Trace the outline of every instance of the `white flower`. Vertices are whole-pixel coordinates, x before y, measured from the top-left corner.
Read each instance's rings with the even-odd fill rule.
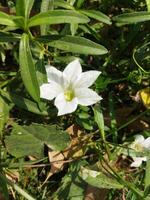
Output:
[[[139,167],[142,163],[143,161],[147,161],[147,157],[145,156],[143,157],[133,157],[133,161],[134,160],[131,164],[131,167]]]
[[[58,116],[73,112],[77,109],[77,105],[79,104],[85,106],[93,105],[94,104],[102,99],[97,93],[92,90],[87,87],[89,87],[93,84],[100,74],[101,72],[92,70],[87,72],[82,72],[82,68],[78,59],[76,59],[67,65],[63,72],[62,72],[58,70],[54,67],[49,65],[46,65],[46,69],[48,81],[48,83],[40,85],[40,97],[49,100],[55,99],[54,103],[58,110]]]
[[[135,140],[133,143],[132,145],[131,143],[131,148],[138,152],[142,152],[143,153],[145,151],[149,151],[150,149],[150,138],[149,136],[146,140],[142,135],[136,135]],[[142,163],[143,161],[147,161],[147,157],[145,156],[141,157],[133,157],[134,162],[132,162],[131,167],[139,167]]]
[[[135,140],[131,146],[131,148],[139,152],[150,150],[150,138],[149,136],[146,140],[142,135],[136,135],[135,138]]]

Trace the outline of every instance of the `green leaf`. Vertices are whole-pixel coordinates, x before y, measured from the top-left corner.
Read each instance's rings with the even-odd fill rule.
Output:
[[[86,0],[77,0],[76,2],[76,6],[77,8],[81,8],[84,4]]]
[[[86,188],[87,185],[86,182],[81,179],[78,174],[81,163],[76,162],[72,164],[71,164],[68,172],[63,178],[61,182],[61,184],[59,188],[54,195],[55,198],[53,199],[57,199],[74,200],[82,200],[84,199],[84,195]]]
[[[26,131],[23,127],[19,126],[15,126],[10,136],[7,136],[5,140],[6,147],[9,153],[14,156],[18,158],[21,157],[27,156],[29,155],[37,157],[42,157],[43,153],[43,145],[41,141],[36,138],[31,134]]]
[[[45,68],[44,59],[39,59],[36,63],[35,68],[36,66],[36,72],[39,86],[40,85],[44,84],[42,83],[47,83],[47,77]]]
[[[68,52],[72,52],[82,54],[100,55],[105,54],[108,52],[106,48],[105,47],[101,45],[84,38],[75,36],[64,36],[53,35],[49,36],[42,36],[35,39],[38,40],[40,42],[48,44],[50,46],[55,47],[59,49],[64,50]]]
[[[6,181],[5,180],[5,175],[0,173],[0,198],[3,197],[2,199],[5,200],[9,200],[9,195]]]
[[[23,97],[16,94],[12,92],[7,92],[1,91],[2,96],[4,97],[11,102],[13,102],[17,107],[18,105],[18,107],[33,113],[40,115],[47,115],[45,116],[49,115],[49,113],[47,109],[46,108],[41,110],[40,110],[38,105],[37,103],[30,100],[26,98],[23,98]]]
[[[19,53],[19,57],[21,72],[21,76],[24,84],[28,92],[31,96],[36,102],[39,102],[40,98],[40,94],[39,87],[36,75],[35,67],[31,52],[29,44],[29,37],[28,35],[24,33],[22,36],[20,43]]]
[[[81,167],[79,174],[82,179],[89,184],[96,187],[101,188],[105,188],[109,189],[113,188],[115,189],[119,189],[123,188],[123,185],[122,185],[115,180],[116,179],[111,178],[103,173],[101,172],[96,171],[88,169],[89,168]]]
[[[150,20],[150,12],[145,11],[141,11],[139,12],[127,13],[123,14],[113,17],[113,20],[116,21],[117,21],[118,25],[122,25],[134,23],[147,21]]]
[[[34,0],[17,0],[16,5],[16,13],[18,16],[22,16],[26,18],[26,19],[29,18],[30,12],[33,6],[34,2]]]
[[[101,133],[102,139],[105,140],[105,133],[104,120],[102,111],[100,107],[96,106],[93,108],[94,113],[94,117],[95,121],[97,124]]]
[[[6,136],[5,142],[6,146],[7,149],[10,154],[16,157],[23,157],[29,155],[40,157],[43,155],[44,151],[44,144],[46,144],[53,150],[60,151],[65,149],[68,145],[70,140],[69,137],[68,133],[64,132],[65,131],[60,130],[60,128],[54,125],[30,124],[32,125],[26,126],[22,126],[15,124],[14,125],[14,126],[10,136]]]
[[[53,2],[55,1],[51,0],[42,0],[41,4],[41,8],[40,9],[41,13],[46,12],[49,10],[53,10]],[[49,29],[49,25],[41,25],[40,29],[41,33],[41,35],[46,35],[47,34]]]
[[[0,24],[3,25],[12,26],[16,26],[16,24],[13,20],[13,16],[7,14],[3,12],[0,12]]]
[[[86,23],[90,20],[87,17],[79,13],[79,12],[67,10],[63,11],[64,10],[52,10],[54,11],[50,11],[38,14],[31,18],[30,19],[28,25],[29,27],[34,26],[45,24],[53,24],[70,23]]]
[[[145,174],[146,172],[145,177],[145,188],[144,186],[145,190],[144,188],[144,194],[146,197],[149,193],[150,195],[150,160],[148,160],[146,164],[146,170]]]
[[[150,13],[150,0],[146,0],[147,9]]]
[[[54,1],[53,4],[55,6],[61,7],[67,9],[73,9],[75,8],[68,3],[68,2],[61,0],[56,0],[58,1]]]
[[[2,131],[4,127],[4,126],[7,121],[9,117],[9,108],[8,104],[4,99],[4,97],[3,99],[1,95],[0,98],[0,139],[2,135]]]
[[[100,21],[109,25],[113,24],[112,23],[109,17],[101,12],[100,11],[90,10],[80,10],[80,12],[88,16],[89,17],[94,19]]]
[[[0,42],[16,42],[20,40],[20,35],[18,34],[14,34],[10,33],[0,32]]]

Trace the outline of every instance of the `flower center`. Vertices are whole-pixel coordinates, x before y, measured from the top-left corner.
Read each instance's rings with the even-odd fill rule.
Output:
[[[64,93],[65,99],[67,101],[71,101],[74,97],[74,92],[73,91],[68,89],[68,91],[67,89]]]
[[[143,150],[143,148],[141,144],[135,144],[134,147],[135,150],[139,152],[142,152]]]

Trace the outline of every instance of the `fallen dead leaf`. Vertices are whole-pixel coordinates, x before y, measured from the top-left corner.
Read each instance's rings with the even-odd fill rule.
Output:
[[[89,185],[88,184],[85,195],[84,200],[105,200],[107,196],[107,194],[109,190],[105,189],[100,189],[96,187]]]

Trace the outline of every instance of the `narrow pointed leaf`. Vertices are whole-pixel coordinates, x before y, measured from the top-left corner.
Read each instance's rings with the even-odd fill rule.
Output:
[[[106,15],[99,11],[91,10],[80,10],[80,12],[88,16],[89,17],[102,22],[107,24],[110,25],[112,24],[110,18]]]
[[[145,186],[144,193],[146,197],[149,193],[150,195],[150,160],[148,160],[146,164],[146,168],[145,177]]]
[[[16,34],[7,33],[3,32],[0,32],[0,42],[15,42],[20,40],[20,35]]]
[[[90,20],[87,17],[79,13],[79,12],[67,10],[63,11],[64,10],[52,10],[54,11],[50,11],[43,13],[38,14],[31,18],[30,19],[28,25],[29,27],[34,26],[45,24],[53,24],[70,23],[86,23]]]
[[[8,104],[2,96],[0,96],[0,139],[2,135],[2,131],[4,127],[4,126],[7,121],[9,117],[9,105]]]
[[[59,151],[63,150],[69,145],[70,139],[68,133],[63,131],[58,127],[55,125],[49,125],[35,124],[35,123],[28,126],[22,126],[15,124],[14,125],[13,129],[10,136],[6,136],[5,142],[6,146],[7,149],[10,154],[16,157],[22,157],[30,155],[35,156],[41,158],[44,154],[44,144],[46,144],[53,150]]]
[[[59,49],[64,50],[68,52],[72,52],[82,54],[100,55],[105,54],[108,52],[106,48],[105,47],[101,45],[84,38],[75,36],[63,36],[53,35],[51,36],[43,36],[36,38],[39,41],[47,44],[50,46],[55,47]]]
[[[113,20],[117,22],[118,24],[119,22],[119,25],[131,24],[132,23],[142,22],[150,20],[150,12],[145,11],[141,11],[139,12],[127,13],[123,14],[113,17]]]
[[[40,98],[40,96],[39,87],[36,75],[35,67],[31,52],[29,44],[29,37],[28,35],[24,33],[22,36],[20,43],[19,53],[19,57],[21,72],[21,76],[24,84],[28,92],[31,96],[36,102],[39,102]]]
[[[13,20],[13,16],[7,14],[3,12],[0,12],[0,24],[3,25],[12,26],[16,26],[16,24]]]
[[[96,187],[101,188],[106,188],[110,189],[113,188],[120,189],[124,187],[124,186],[119,183],[116,179],[111,178],[107,175],[104,174],[104,173],[88,169],[89,168],[81,167],[81,169],[79,173],[83,180],[89,184]]]
[[[34,3],[34,0],[17,0],[16,7],[16,13],[18,16],[22,16],[26,18],[29,18],[30,12]]]
[[[73,9],[75,8],[68,3],[68,2],[61,0],[56,0],[58,1],[54,1],[53,4],[55,6],[61,7],[67,9]]]

